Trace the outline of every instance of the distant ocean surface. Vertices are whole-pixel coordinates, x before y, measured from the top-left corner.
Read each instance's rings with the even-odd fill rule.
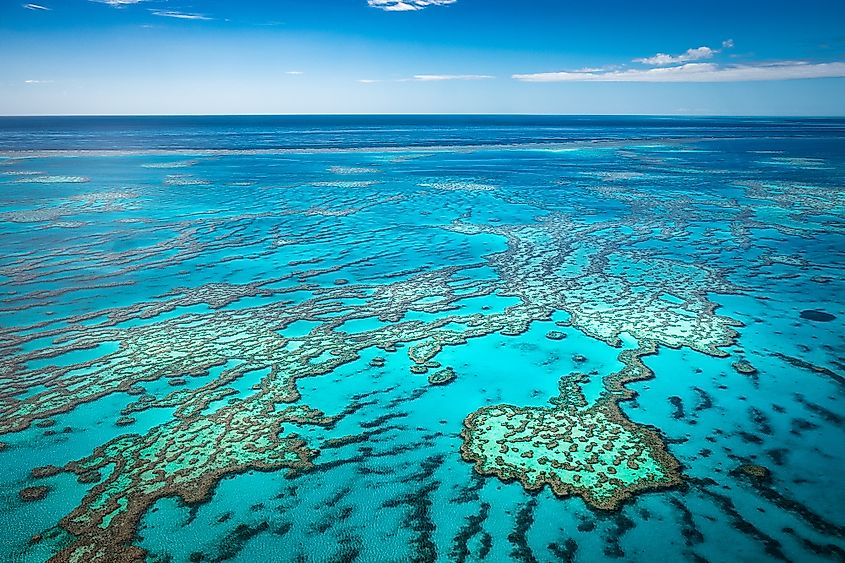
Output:
[[[109,117],[0,117],[0,150],[134,150],[199,149],[222,150],[347,149],[398,147],[461,146],[539,144],[688,137],[747,138],[789,137],[842,139],[845,132],[845,118],[731,118],[709,117],[681,118],[676,117],[556,116],[383,116],[344,116],[255,116]]]
[[[0,117],[0,560],[17,562],[410,561],[841,561],[845,559],[845,143],[844,119],[496,116],[259,116],[251,117]]]

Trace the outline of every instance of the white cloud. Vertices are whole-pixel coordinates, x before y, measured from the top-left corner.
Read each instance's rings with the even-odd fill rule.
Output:
[[[845,77],[845,62],[814,63],[798,61],[780,61],[780,62],[723,66],[712,63],[689,63],[677,66],[642,69],[615,70],[602,72],[580,71],[568,71],[513,75],[514,79],[526,82],[733,82],[804,79],[836,77]]]
[[[26,3],[28,4],[23,4],[23,8],[31,10],[42,11],[51,11],[51,8],[36,4],[30,3]]]
[[[403,79],[406,81],[437,81],[460,80],[485,80],[494,78],[493,76],[487,75],[465,74],[467,75],[416,75],[409,79]]]
[[[656,66],[661,66],[682,63],[704,59],[712,58],[718,51],[705,46],[696,48],[692,48],[679,55],[671,55],[663,53],[659,53],[651,57],[634,59],[633,62]]]
[[[111,6],[120,7],[126,5],[130,5],[137,4],[147,0],[90,0],[95,2],[107,4]]]
[[[712,58],[715,55],[719,53],[724,49],[729,49],[733,47],[734,43],[732,39],[728,39],[722,42],[722,49],[714,49],[706,46],[702,46],[697,48],[691,48],[678,55],[671,55],[664,53],[658,53],[654,56],[634,59],[633,62],[639,63],[651,66],[662,66],[673,65]]]
[[[368,6],[386,11],[418,11],[431,6],[442,6],[454,4],[458,0],[367,0]]]
[[[425,82],[454,81],[485,80],[496,78],[490,75],[470,74],[453,75],[449,74],[420,74],[408,78],[386,79],[360,79],[356,81],[365,84],[370,84],[384,82]]]
[[[55,82],[52,80],[37,80],[29,79],[24,81],[25,84],[47,84]]]
[[[303,75],[304,73],[303,71],[295,70],[289,70],[291,71],[286,71],[285,74],[290,75]]]
[[[155,16],[165,17],[188,20],[202,20],[207,21],[212,19],[212,18],[199,14],[181,12],[177,11],[156,10],[152,10],[151,13]]]

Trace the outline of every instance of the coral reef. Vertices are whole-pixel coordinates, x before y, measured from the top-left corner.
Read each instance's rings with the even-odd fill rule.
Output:
[[[426,155],[401,155],[374,166],[322,163],[318,181],[306,178],[267,187],[261,179],[225,182],[170,172],[189,167],[212,177],[195,159],[141,164],[145,174],[157,174],[154,185],[101,189],[86,177],[19,173],[11,181],[90,191],[0,212],[2,225],[62,236],[56,248],[16,248],[0,261],[0,314],[15,321],[0,327],[0,435],[45,431],[71,441],[77,437],[63,417],[103,400],[120,405],[103,415],[106,438],[66,459],[30,469],[20,500],[44,499],[61,473],[74,475],[87,493],[51,534],[65,534],[53,561],[143,561],[147,555],[137,543],[140,521],[160,499],[178,498],[193,507],[208,500],[223,477],[254,471],[302,475],[347,462],[331,455],[354,450],[357,463],[376,459],[372,443],[383,432],[402,432],[400,411],[353,423],[353,414],[372,398],[357,395],[351,404],[323,403],[310,387],[320,376],[339,386],[356,377],[373,392],[396,371],[416,392],[450,396],[483,373],[467,371],[453,350],[478,339],[515,340],[531,330],[532,346],[546,346],[580,367],[601,360],[589,347],[566,348],[584,335],[616,349],[621,368],[560,377],[559,394],[540,406],[489,395],[469,398],[442,433],[456,450],[457,421],[464,417],[460,453],[479,490],[493,476],[536,491],[546,486],[560,497],[576,496],[597,510],[615,510],[635,494],[670,489],[682,483],[681,467],[658,430],[640,423],[621,406],[636,395],[627,385],[653,376],[643,359],[665,347],[710,356],[748,376],[758,373],[735,346],[741,321],[718,313],[717,294],[749,295],[743,284],[753,276],[786,275],[811,267],[799,254],[761,250],[749,264],[726,265],[719,253],[751,245],[751,230],[764,227],[784,236],[809,237],[804,218],[837,210],[842,196],[821,197],[813,186],[750,181],[731,184],[743,197],[782,212],[786,219],[772,225],[736,200],[708,194],[649,193],[646,172],[602,170],[579,172],[565,197],[478,178],[420,177],[398,185],[389,168]],[[442,551],[433,529],[441,451],[422,468],[420,488],[397,503],[409,507],[414,552],[422,559]],[[249,190],[232,210],[168,211],[167,220],[141,213],[162,191],[222,190]],[[489,554],[493,540],[482,524],[497,507],[486,504],[466,518],[451,552],[458,561],[477,553]],[[529,501],[516,511],[519,528],[507,539],[518,556],[530,556],[527,538],[537,503]],[[772,357],[842,384],[834,370],[773,351]],[[226,536],[239,545],[269,527],[261,519]],[[834,321],[833,313],[795,308],[792,320]],[[742,465],[736,474],[767,484],[770,475],[762,466]],[[685,398],[671,397],[677,421],[699,409]],[[724,233],[703,226],[714,209],[726,216]],[[315,190],[321,195],[277,202],[289,190]],[[567,537],[549,548],[568,557],[577,549]],[[400,230],[392,230],[389,217],[414,215]],[[267,260],[270,274],[257,274],[249,266]],[[405,250],[392,239],[421,239]],[[445,246],[436,262],[424,249]],[[619,158],[652,158],[620,150]],[[356,179],[353,175],[377,174],[378,181]],[[145,294],[142,279],[158,289]],[[325,172],[351,178],[325,179]]]
[[[606,377],[606,387],[620,393],[607,395],[589,406],[577,386],[582,374],[575,373],[561,380],[561,396],[554,398],[552,407],[520,407],[509,405],[485,407],[470,414],[464,422],[462,456],[473,463],[477,471],[486,475],[495,475],[506,481],[516,480],[532,491],[548,485],[557,496],[579,495],[594,508],[615,509],[635,492],[673,487],[681,483],[678,463],[667,451],[660,437],[650,429],[632,423],[619,410],[618,401],[628,397],[622,386],[629,382],[650,377],[651,373],[641,362],[640,357],[655,350],[651,348],[623,352],[619,359],[627,364],[624,370]]]

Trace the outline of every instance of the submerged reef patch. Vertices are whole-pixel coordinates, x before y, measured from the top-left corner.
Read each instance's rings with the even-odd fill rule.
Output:
[[[482,408],[470,414],[464,422],[462,454],[480,474],[497,476],[505,481],[518,480],[527,490],[536,490],[548,485],[555,494],[562,497],[577,495],[597,509],[614,510],[636,492],[670,488],[680,484],[679,464],[668,452],[660,437],[651,429],[632,422],[619,411],[618,402],[630,396],[624,393],[606,395],[589,406],[578,386],[581,376],[576,373],[561,379],[561,394],[552,400],[552,407],[521,407],[510,405],[498,405]],[[642,363],[640,357],[654,351],[653,346],[642,350],[622,352],[619,359],[627,363],[623,370],[607,377],[607,386],[621,391],[624,384],[650,377],[652,373]]]
[[[829,322],[835,320],[836,316],[827,312],[820,310],[804,310],[799,313],[801,318],[813,321],[820,322]]]
[[[39,501],[45,499],[50,490],[48,486],[33,486],[22,489],[19,493],[20,499],[27,502]]]
[[[455,371],[450,367],[446,368],[438,371],[430,375],[428,378],[429,383],[433,385],[445,385],[453,381],[456,377]]]
[[[675,486],[679,481],[671,466],[667,470],[652,447],[659,441],[647,431],[623,424],[613,412],[605,410],[606,404],[600,404],[588,410],[501,405],[485,408],[472,414],[466,421],[464,456],[471,461],[476,461],[475,469],[484,474],[496,475],[504,480],[517,480],[530,491],[548,485],[557,496],[579,495],[592,506],[602,509],[614,509],[634,492]]]

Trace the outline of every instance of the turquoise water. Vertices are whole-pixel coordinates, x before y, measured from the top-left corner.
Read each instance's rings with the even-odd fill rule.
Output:
[[[0,561],[350,561],[843,560],[845,556],[845,410],[845,121],[834,120],[494,117],[409,117],[255,118],[0,118],[0,449]]]

